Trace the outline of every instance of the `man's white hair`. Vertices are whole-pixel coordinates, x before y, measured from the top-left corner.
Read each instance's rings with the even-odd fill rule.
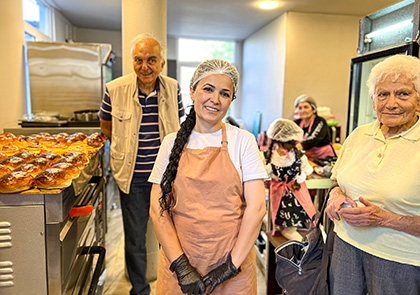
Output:
[[[146,33],[144,33],[137,35],[131,42],[131,56],[133,59],[133,55],[136,45],[141,42],[147,39],[151,39],[157,42],[159,46],[160,50],[160,57],[163,61],[165,58],[165,54],[164,56],[165,51],[161,43],[157,38],[150,34]]]

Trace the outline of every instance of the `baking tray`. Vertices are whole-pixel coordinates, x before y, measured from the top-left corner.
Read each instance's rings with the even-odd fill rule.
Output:
[[[69,211],[73,207],[79,196],[83,191],[85,187],[93,177],[104,177],[96,174],[103,174],[97,170],[102,163],[102,159],[104,151],[103,147],[91,157],[88,165],[82,170],[78,178],[77,178],[72,181],[72,185],[64,189],[40,189],[36,188],[18,193],[12,194],[0,194],[0,206],[45,205],[46,222],[62,222],[67,216]]]
[[[100,127],[100,120],[84,121],[78,121],[70,120],[72,121],[68,121],[68,127]]]
[[[27,121],[21,120],[23,121],[19,121],[19,126],[20,124],[23,128],[28,127],[64,127],[68,126],[68,122],[67,120],[51,121],[52,122],[44,121],[46,122],[40,121]]]

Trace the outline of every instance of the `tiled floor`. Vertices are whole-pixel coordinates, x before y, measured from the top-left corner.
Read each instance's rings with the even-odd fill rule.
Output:
[[[106,243],[107,255],[106,253],[107,273],[104,288],[104,295],[128,295],[131,286],[125,275],[124,256],[124,239],[121,212],[118,198],[113,198],[115,195],[114,190],[108,189],[107,193],[108,201],[108,232],[106,236]],[[262,295],[266,294],[265,277],[258,269],[257,273],[258,285],[258,295]],[[156,281],[150,282],[151,288],[151,295],[155,295],[155,287]]]
[[[104,287],[104,295],[128,295],[131,288],[130,283],[126,276],[125,271],[124,246],[124,238],[122,220],[120,208],[116,208],[108,212],[108,231],[106,239],[107,249],[107,255],[106,259],[107,265],[107,274]],[[150,282],[152,290],[151,295],[155,294],[154,286],[156,282]]]

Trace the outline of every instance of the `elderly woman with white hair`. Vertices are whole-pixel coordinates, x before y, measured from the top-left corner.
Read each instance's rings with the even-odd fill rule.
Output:
[[[420,122],[419,118],[420,104],[420,59],[411,56],[397,55],[378,63],[372,70],[367,83],[378,119],[373,123],[359,127],[352,132],[346,140],[332,174],[334,180],[326,210],[330,219],[334,221],[336,235],[331,265],[330,277],[332,294],[420,294]]]
[[[153,183],[151,198],[151,216],[158,239],[162,246],[161,250],[156,291],[156,295],[191,294],[206,294],[217,294],[256,295],[256,260],[253,246],[257,238],[263,217],[266,211],[265,201],[264,180],[267,176],[255,139],[251,133],[221,122],[237,92],[239,75],[235,67],[228,62],[220,60],[209,60],[200,64],[191,79],[190,92],[194,105],[178,132],[170,134],[164,139],[149,181]]]

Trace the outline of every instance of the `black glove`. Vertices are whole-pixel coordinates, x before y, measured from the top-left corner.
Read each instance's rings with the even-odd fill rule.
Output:
[[[237,269],[232,262],[231,258],[231,254],[229,254],[227,258],[227,261],[208,273],[208,274],[204,276],[203,280],[205,284],[206,287],[210,286],[209,291],[208,289],[207,295],[212,293],[217,285],[221,284],[227,280],[232,278],[239,274],[241,272],[241,268]]]
[[[178,280],[178,284],[181,288],[182,292],[189,295],[199,295],[204,294],[206,288],[203,282],[202,277],[194,267],[190,264],[188,259],[184,253],[171,263],[170,268],[171,271],[176,273]]]

